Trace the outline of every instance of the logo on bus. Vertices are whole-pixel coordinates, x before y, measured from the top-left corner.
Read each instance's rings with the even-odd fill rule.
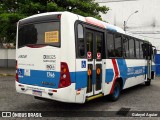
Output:
[[[82,61],[81,64],[81,68],[86,68],[86,61]]]
[[[22,69],[18,69],[17,72],[18,73],[18,77],[24,78],[23,77],[23,73]]]
[[[19,55],[18,58],[27,58],[27,55]]]
[[[56,56],[54,55],[43,55],[43,59],[56,59]]]

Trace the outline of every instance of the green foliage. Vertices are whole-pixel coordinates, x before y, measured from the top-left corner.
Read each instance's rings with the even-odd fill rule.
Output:
[[[106,12],[110,9],[104,6],[99,6],[99,4],[94,2],[94,0],[1,0],[0,3],[0,38],[6,37],[6,42],[14,42],[15,44],[16,28],[16,24],[18,21],[18,20],[31,15],[45,12],[64,11],[69,11],[74,13],[79,14],[83,16],[90,16],[94,17],[98,19],[101,19],[101,16],[99,15],[100,11],[102,13],[108,13]]]
[[[24,16],[20,14],[14,13],[4,13],[0,14],[0,38],[4,38],[5,36],[6,40],[6,41],[3,42],[14,42],[15,44],[16,34],[16,24],[18,20],[24,18]]]

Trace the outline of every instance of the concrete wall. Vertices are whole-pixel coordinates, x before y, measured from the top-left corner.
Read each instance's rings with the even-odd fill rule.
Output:
[[[128,31],[139,36],[143,37],[144,39],[149,41],[160,50],[160,12],[159,14],[160,8],[160,0],[96,0],[101,6],[105,6],[110,7],[110,9],[107,14],[100,14],[102,15],[102,19],[112,24],[120,27],[123,28],[124,22],[125,21],[127,21],[127,31]],[[136,11],[137,9],[139,12],[132,15],[129,19],[128,18],[130,15]],[[128,19],[128,21],[126,20]]]
[[[15,67],[16,63],[16,59],[15,61],[16,58],[15,49],[0,49],[0,67]]]

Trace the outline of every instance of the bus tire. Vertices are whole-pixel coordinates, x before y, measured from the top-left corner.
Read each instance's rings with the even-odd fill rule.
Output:
[[[145,82],[146,87],[147,86],[150,86],[151,82],[151,80],[149,80]]]
[[[110,98],[112,102],[113,100],[113,102],[118,100],[120,95],[121,90],[120,83],[117,81],[114,86],[114,89],[112,94],[110,94]]]

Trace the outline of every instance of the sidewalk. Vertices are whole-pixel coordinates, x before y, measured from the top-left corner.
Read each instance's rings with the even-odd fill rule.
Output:
[[[16,72],[15,68],[0,68],[0,76],[15,76]]]

